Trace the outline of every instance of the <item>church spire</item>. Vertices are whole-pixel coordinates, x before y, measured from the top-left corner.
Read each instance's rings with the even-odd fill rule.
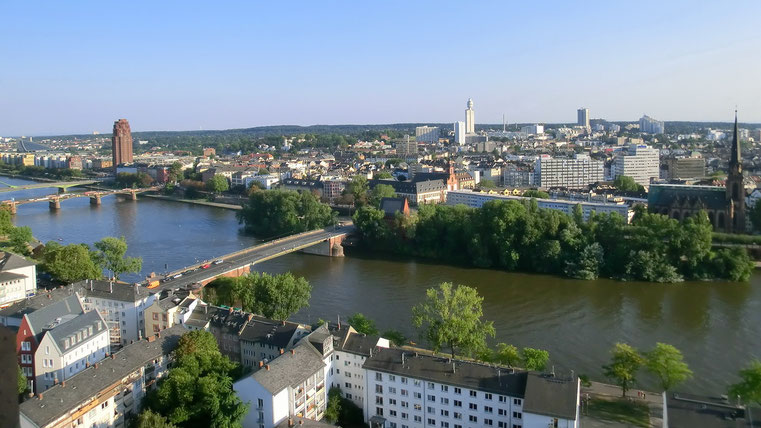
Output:
[[[737,110],[735,110],[735,117],[733,137],[732,143],[730,165],[730,169],[733,165],[737,165],[741,163],[741,158],[740,145],[738,137],[738,131]]]

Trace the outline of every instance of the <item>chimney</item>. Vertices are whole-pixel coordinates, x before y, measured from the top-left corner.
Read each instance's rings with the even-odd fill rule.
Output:
[[[456,363],[453,361],[452,360],[453,373],[456,373]]]
[[[249,313],[247,318],[249,322],[253,319],[253,314],[251,313]]]
[[[295,355],[295,350],[293,349],[290,350],[291,355]]]
[[[263,361],[259,361],[259,368],[262,368],[264,364]]]
[[[160,331],[156,333],[157,338],[160,338],[161,337],[161,333]]]
[[[405,355],[402,351],[401,356],[401,362],[402,366],[404,366],[405,360]]]
[[[285,349],[281,348],[279,350],[280,355],[283,355],[284,354],[284,350]]]
[[[228,311],[228,314],[232,314],[233,313],[233,309],[231,306]]]
[[[207,314],[208,312],[208,305],[204,305],[204,314]]]
[[[66,383],[65,385],[65,380],[63,381],[61,381],[61,386],[62,388],[65,387]]]
[[[38,393],[38,399],[41,400],[43,399],[43,393]]]
[[[299,420],[299,425],[303,425],[304,421],[303,423],[303,420]]]
[[[288,422],[288,426],[293,428],[294,424],[293,418],[289,417]]]
[[[89,368],[90,366],[90,362],[88,362],[90,361],[86,362],[86,368]]]
[[[52,299],[51,295],[48,293],[47,295],[48,299]]]
[[[284,320],[282,320],[281,323],[282,326],[285,326],[286,325],[286,321]]]
[[[268,372],[270,367],[267,363],[267,365],[265,365],[265,368]]]
[[[57,385],[59,381],[58,378],[55,378],[54,381],[54,385]]]
[[[89,279],[90,291],[93,291],[93,282],[95,282],[91,279],[90,281]]]
[[[109,293],[113,293],[113,282],[111,281],[109,281]]]
[[[110,358],[113,359],[115,359],[115,355],[112,353],[111,355],[110,353]]]
[[[96,370],[99,366],[99,363],[96,362],[94,365],[94,367]]]

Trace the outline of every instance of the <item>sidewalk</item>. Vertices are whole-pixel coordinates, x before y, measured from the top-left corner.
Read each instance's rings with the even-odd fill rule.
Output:
[[[663,424],[662,418],[663,416],[663,408],[662,395],[656,392],[646,391],[634,388],[627,391],[626,398],[632,401],[639,402],[643,402],[648,405],[650,416],[650,426],[654,428],[662,428]],[[592,381],[590,387],[581,386],[581,392],[582,400],[588,396],[592,397],[613,398],[622,398],[622,389],[615,385],[608,384]],[[638,394],[640,391],[645,393],[645,398],[641,398]]]

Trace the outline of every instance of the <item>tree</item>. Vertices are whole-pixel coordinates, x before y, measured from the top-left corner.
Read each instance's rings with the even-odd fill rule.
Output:
[[[355,176],[349,184],[348,188],[349,192],[353,195],[355,204],[357,207],[361,207],[367,203],[369,186],[368,182],[366,177],[362,176]]]
[[[549,360],[549,355],[548,351],[539,349],[531,348],[522,348],[521,354],[524,366],[527,370],[542,371],[546,369],[546,366]]]
[[[644,192],[644,187],[636,182],[632,177],[622,175],[618,175],[614,180],[613,184],[616,189],[623,192]]]
[[[249,275],[249,278],[253,278],[255,283],[253,290],[254,306],[254,312],[260,313],[268,318],[284,320],[297,312],[301,309],[309,306],[309,300],[311,296],[311,286],[305,278],[293,276],[290,272],[273,276],[264,273],[260,275]]]
[[[756,230],[761,230],[761,199],[757,199],[754,205],[749,209],[748,215],[753,225]]]
[[[452,284],[446,282],[440,284],[438,288],[427,289],[425,301],[413,307],[413,322],[437,353],[443,347],[447,347],[454,359],[457,350],[473,356],[486,348],[486,337],[495,335],[493,323],[482,320],[483,312],[482,305],[483,297],[479,296],[475,289],[464,285],[459,285],[453,289]]]
[[[382,332],[381,337],[388,339],[392,343],[397,346],[402,346],[406,344],[407,340],[406,336],[402,332],[393,329],[389,329]]]
[[[188,427],[205,426],[236,427],[240,425],[243,418],[247,412],[248,406],[243,404],[232,389],[232,381],[229,374],[236,366],[226,357],[222,355],[212,334],[205,331],[198,330],[186,333],[180,339],[175,352],[175,363],[167,375],[159,384],[158,388],[150,393],[146,400],[148,408],[166,417],[170,423]]]
[[[27,226],[22,226],[20,227],[16,227],[11,230],[9,234],[9,240],[11,247],[13,251],[19,254],[26,255],[30,253],[28,243],[33,241],[33,236],[31,228]]]
[[[17,364],[17,390],[18,394],[23,394],[28,388],[27,378],[23,372],[23,371],[18,363]]]
[[[485,189],[492,189],[496,188],[496,186],[493,180],[487,179],[481,179],[479,185],[480,188]]]
[[[128,273],[139,273],[142,268],[142,258],[138,257],[125,257],[127,249],[127,243],[123,236],[119,238],[111,237],[106,237],[101,240],[93,243],[97,251],[93,253],[92,258],[102,269],[112,272],[114,278],[118,280],[121,274]]]
[[[761,361],[753,359],[747,368],[740,370],[739,374],[741,381],[730,386],[728,391],[730,397],[739,397],[744,403],[749,404],[755,403],[757,405],[761,405]]]
[[[672,345],[661,343],[657,343],[654,349],[646,354],[646,367],[659,379],[661,387],[663,391],[668,391],[692,376],[692,372],[683,361],[683,357],[680,351]]]
[[[548,199],[550,198],[550,196],[547,192],[538,190],[530,189],[523,192],[522,196],[527,198]]]
[[[340,389],[337,387],[330,387],[328,394],[328,400],[324,415],[325,420],[331,423],[336,423],[340,417],[341,411],[341,404],[342,398]]]
[[[171,183],[176,183],[183,179],[184,177],[183,165],[178,161],[176,161],[169,167],[168,180]]]
[[[100,279],[102,275],[102,271],[93,260],[89,248],[84,244],[71,244],[64,246],[54,241],[50,241],[45,246],[41,256],[42,268],[58,280],[65,283],[71,283],[87,279]]]
[[[382,184],[377,184],[370,193],[369,204],[375,207],[380,207],[381,199],[386,198],[395,197],[396,195],[394,188],[390,185]]]
[[[272,190],[270,191],[252,193],[240,212],[236,213],[239,222],[245,224],[245,231],[261,237],[274,237],[303,232],[336,224],[337,213],[327,205],[320,203],[315,196],[308,192],[303,192]]]
[[[612,359],[610,364],[603,366],[604,374],[607,377],[614,380],[622,389],[622,396],[626,397],[626,393],[632,385],[636,383],[636,375],[644,360],[637,350],[625,343],[616,343],[614,347],[611,351]]]
[[[0,235],[6,236],[10,234],[14,227],[12,220],[12,215],[10,211],[3,206],[0,210]]]
[[[374,174],[374,178],[381,179],[391,179],[394,177],[393,176],[390,171],[384,170],[382,170]]]
[[[219,175],[215,175],[209,179],[206,183],[206,189],[217,194],[225,191],[229,190],[229,183],[226,177]]]
[[[370,320],[361,313],[356,313],[347,319],[348,324],[352,326],[357,332],[369,335],[378,335],[378,330],[375,325],[374,321]]]
[[[150,410],[151,409],[147,409],[142,412],[131,426],[134,428],[176,428],[176,425],[171,423],[163,416]]]
[[[493,355],[494,362],[512,367],[514,367],[520,363],[521,359],[517,347],[503,343],[498,343],[497,346],[496,351]]]

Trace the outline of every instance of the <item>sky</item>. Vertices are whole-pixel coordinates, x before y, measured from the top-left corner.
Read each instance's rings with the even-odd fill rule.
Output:
[[[754,0],[726,2],[706,1],[533,1],[529,2],[409,1],[293,1],[221,1],[39,2],[4,0],[0,6],[0,136],[45,135],[98,132],[109,133],[116,118],[128,118],[133,131],[223,129],[270,125],[434,123],[462,121],[468,97],[474,100],[476,123],[501,123],[504,114],[509,122],[574,123],[578,107],[589,107],[591,117],[633,122],[644,114],[663,120],[730,121],[737,106],[741,122],[761,122],[761,2]]]

